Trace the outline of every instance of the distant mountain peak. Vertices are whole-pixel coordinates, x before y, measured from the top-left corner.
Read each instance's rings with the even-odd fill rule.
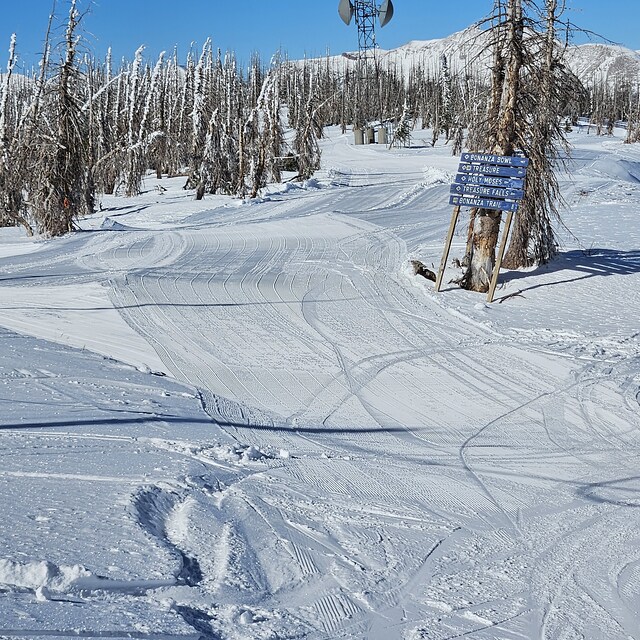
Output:
[[[436,69],[440,67],[442,54],[446,55],[452,71],[461,71],[471,63],[482,70],[488,69],[491,65],[492,55],[488,46],[488,31],[482,29],[476,25],[472,26],[443,38],[424,40],[412,40],[401,46],[389,50],[379,49],[375,52],[379,60],[390,65],[395,65],[405,72],[418,65],[428,69]],[[590,43],[569,46],[567,52],[567,64],[585,84],[597,79],[611,82],[629,81],[636,82],[640,76],[640,51],[635,51],[620,45],[601,43]],[[357,59],[357,52],[343,54],[343,58],[351,60]]]
[[[640,75],[640,53],[619,45],[599,43],[589,43],[569,47],[567,54],[568,64],[580,79],[587,83],[591,80],[604,80],[612,82],[637,80]]]

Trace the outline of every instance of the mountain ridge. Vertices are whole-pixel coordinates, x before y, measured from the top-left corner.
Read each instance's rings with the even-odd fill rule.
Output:
[[[462,70],[471,62],[476,66],[488,68],[491,63],[492,56],[487,44],[487,31],[474,25],[444,38],[424,40],[412,40],[401,46],[387,50],[378,48],[375,53],[381,62],[398,67],[406,72],[419,64],[424,68],[436,69],[440,67],[442,54],[446,55],[450,69],[455,72]],[[567,46],[567,64],[576,75],[584,82],[605,81],[613,83],[622,81],[631,82],[640,79],[640,50],[636,51],[618,44],[596,43],[587,43]],[[356,52],[348,52],[336,57],[353,61],[356,57]]]

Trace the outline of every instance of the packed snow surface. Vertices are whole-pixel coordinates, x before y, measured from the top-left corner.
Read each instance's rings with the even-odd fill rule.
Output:
[[[437,270],[450,217],[447,188],[458,163],[447,146],[430,147],[417,132],[411,150],[351,145],[351,137],[330,129],[324,142],[323,171],[305,185],[271,186],[254,202],[211,196],[197,203],[181,179],[147,180],[145,193],[136,199],[104,197],[102,212],[83,222],[83,230],[53,241],[26,239],[17,229],[0,231],[0,638],[139,638],[149,640],[390,639],[640,639],[640,146],[623,145],[623,131],[605,139],[577,126],[569,174],[561,175],[565,205],[561,254],[547,267],[502,274],[495,304],[449,283],[460,271],[449,264],[442,293],[409,270],[410,258]],[[466,236],[462,221],[454,238],[452,258],[462,258]]]

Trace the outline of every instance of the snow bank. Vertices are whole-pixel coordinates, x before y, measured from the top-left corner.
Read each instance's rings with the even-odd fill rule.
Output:
[[[422,169],[424,180],[420,183],[422,187],[429,187],[440,184],[451,184],[454,180],[454,174],[448,171],[443,170],[437,167],[431,166],[426,166]]]
[[[240,464],[276,458],[285,458],[289,457],[289,452],[285,450],[281,449],[278,453],[272,452],[254,445],[249,445],[240,444],[236,445],[218,445],[201,450],[201,455],[206,458],[210,458],[217,461]]]
[[[89,578],[92,574],[81,565],[68,566],[55,564],[47,561],[20,563],[9,559],[0,559],[0,585],[37,590],[44,588],[52,591],[67,592],[79,583],[81,579]]]
[[[123,231],[128,230],[132,228],[117,221],[116,221],[109,217],[106,217],[99,228],[103,230]]]
[[[195,446],[191,444],[174,440],[168,441],[157,438],[140,438],[158,448],[169,451],[178,451],[191,456],[195,456],[204,461],[208,460],[242,465],[244,464],[272,459],[286,459],[290,457],[290,452],[285,449],[274,449],[270,447],[260,447],[253,445],[239,443],[229,444],[213,444],[205,446]]]
[[[635,183],[640,182],[640,162],[628,160],[607,158],[595,160],[590,167],[591,173],[600,176],[615,180]]]

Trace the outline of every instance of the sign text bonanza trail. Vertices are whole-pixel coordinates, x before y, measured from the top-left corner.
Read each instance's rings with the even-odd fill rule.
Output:
[[[455,206],[435,287],[436,292],[440,290],[457,220],[461,206],[508,212],[502,239],[491,279],[487,300],[492,302],[511,224],[513,213],[517,211],[524,194],[524,181],[529,163],[529,159],[521,156],[501,156],[483,153],[463,153],[460,159],[460,163],[454,184],[451,185],[449,203]]]
[[[518,206],[518,202],[499,199],[480,198],[472,196],[450,196],[450,204],[462,207],[481,208],[485,209],[506,211],[513,212],[517,211]]]

